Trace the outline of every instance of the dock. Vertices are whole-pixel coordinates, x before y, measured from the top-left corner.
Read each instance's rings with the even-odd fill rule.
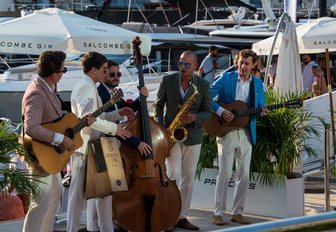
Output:
[[[305,192],[304,196],[305,208],[305,216],[308,216],[322,214],[327,212],[325,208],[325,198],[323,180],[324,179],[319,175],[305,177]],[[214,225],[212,222],[213,216],[213,211],[209,209],[194,208],[190,210],[190,215],[188,218],[190,222],[200,227],[200,231],[225,231],[240,227],[242,230],[245,226],[230,221],[232,215],[226,214],[224,218],[225,225],[221,226]],[[19,219],[4,222],[0,222],[0,232],[22,232],[23,219]],[[56,215],[54,230],[54,232],[66,232],[66,213],[61,213]],[[252,225],[260,223],[276,221],[281,220],[277,218],[244,214],[251,223]],[[336,209],[336,183],[331,179],[330,202],[330,212]],[[85,231],[86,223],[86,211],[83,211],[81,219],[81,223],[82,231]],[[174,231],[188,231],[176,227]]]

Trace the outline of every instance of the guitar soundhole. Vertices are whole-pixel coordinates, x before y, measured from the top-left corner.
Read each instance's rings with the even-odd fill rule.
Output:
[[[75,138],[74,137],[74,134],[72,130],[72,128],[71,130],[70,128],[66,130],[64,134],[66,136],[70,138],[71,139]]]
[[[234,118],[240,117],[239,116],[239,112],[237,110],[233,110],[232,113],[234,114]]]
[[[63,154],[63,152],[60,146],[54,146],[54,147],[57,152],[61,154],[62,152]]]

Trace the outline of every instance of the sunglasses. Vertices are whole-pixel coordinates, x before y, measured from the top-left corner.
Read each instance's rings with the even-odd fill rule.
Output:
[[[56,72],[57,73],[66,73],[67,72],[67,68],[65,66],[64,69]]]
[[[184,63],[180,61],[177,62],[178,66],[182,67],[182,66],[187,69],[191,67],[191,63]]]
[[[116,72],[118,73],[112,72],[112,74],[111,72],[109,76],[112,78],[116,76],[120,78],[122,74],[121,72]]]

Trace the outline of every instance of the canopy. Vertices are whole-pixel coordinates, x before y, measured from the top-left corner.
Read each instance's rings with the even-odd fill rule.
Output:
[[[38,10],[32,14],[9,21],[0,24],[0,53],[25,54],[31,54],[38,55],[47,50],[60,50],[70,54],[84,53],[90,51],[95,51],[104,54],[132,54],[132,41],[135,36],[139,36],[142,42],[140,47],[142,54],[146,55],[150,53],[151,47],[151,38],[143,34],[137,33],[109,24],[105,23],[83,16],[70,12],[55,8],[46,8],[48,9]]]
[[[325,52],[325,49],[336,50],[336,31],[333,29],[336,28],[336,18],[324,17],[308,22],[296,27],[298,42],[299,51],[301,54],[306,53],[321,53]],[[269,55],[274,37],[273,36],[263,40],[257,42],[252,45],[252,49],[259,55]],[[278,37],[273,50],[273,54],[278,54],[279,52],[281,41],[281,31]]]

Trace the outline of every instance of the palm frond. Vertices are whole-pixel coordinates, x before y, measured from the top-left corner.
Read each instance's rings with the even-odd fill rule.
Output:
[[[284,108],[279,110],[270,112],[267,117],[259,118],[257,120],[257,144],[253,147],[252,169],[260,173],[259,179],[260,179],[262,183],[269,185],[276,184],[277,180],[270,178],[270,174],[280,178],[285,175],[288,179],[292,175],[293,165],[300,161],[300,152],[305,151],[309,157],[317,157],[317,148],[307,142],[310,139],[318,139],[321,134],[321,128],[322,124],[320,119],[308,112],[304,108],[288,109]],[[279,98],[274,91],[270,91],[265,94],[267,105],[276,104],[297,99],[301,99],[307,96],[307,92],[301,93],[291,93]],[[316,121],[316,123],[312,123],[312,119]]]
[[[19,194],[32,196],[34,198],[39,196],[39,189],[38,185],[40,182],[36,176],[28,173],[11,167],[16,165],[13,163],[12,158],[18,154],[27,154],[25,147],[18,142],[18,135],[14,132],[9,129],[9,124],[2,122],[0,125],[0,188],[0,192],[8,191],[8,187],[15,188],[17,193]]]

